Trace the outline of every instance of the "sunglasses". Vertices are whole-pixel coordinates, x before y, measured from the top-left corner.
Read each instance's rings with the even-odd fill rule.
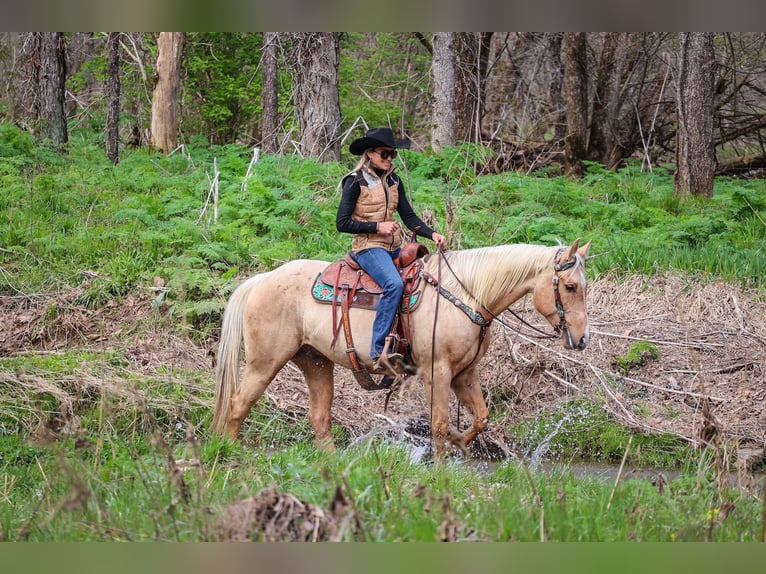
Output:
[[[389,159],[393,159],[396,158],[398,154],[397,150],[375,150],[378,155],[379,155],[381,159],[385,160],[391,158]]]

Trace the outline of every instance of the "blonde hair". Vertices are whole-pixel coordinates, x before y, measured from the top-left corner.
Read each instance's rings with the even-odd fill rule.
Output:
[[[371,160],[368,155],[368,151],[376,148],[367,148],[363,153],[358,161],[349,173],[354,173],[360,171],[360,170],[369,171],[369,164]],[[342,191],[343,181],[346,176],[344,175],[341,179],[338,184],[338,191]],[[381,178],[385,187],[388,188],[386,178]],[[393,164],[391,168],[387,173],[391,173],[395,170]]]
[[[367,154],[368,150],[365,150],[357,163],[352,169],[353,170],[350,171],[355,172],[361,169],[369,162],[369,158]]]

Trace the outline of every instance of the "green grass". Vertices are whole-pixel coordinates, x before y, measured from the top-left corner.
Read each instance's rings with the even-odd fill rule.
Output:
[[[306,415],[283,412],[264,400],[252,411],[238,444],[208,436],[213,388],[206,373],[171,367],[150,372],[134,368],[123,350],[72,350],[66,352],[0,357],[0,539],[47,541],[124,540],[211,540],[217,537],[217,521],[228,506],[272,487],[329,512],[334,499],[349,517],[335,533],[343,540],[652,540],[758,540],[763,503],[755,495],[720,484],[716,453],[693,451],[674,436],[636,434],[613,422],[598,406],[577,400],[511,430],[529,456],[542,447],[559,459],[558,469],[545,473],[511,461],[486,474],[453,460],[444,467],[413,461],[403,447],[377,441],[359,446],[337,425],[332,429],[341,452],[331,456],[315,451]],[[46,328],[55,329],[67,304],[97,312],[114,301],[151,289],[155,276],[164,279],[165,289],[153,293],[155,316],[139,327],[208,342],[219,329],[222,307],[241,276],[299,257],[333,259],[347,251],[351,241],[334,230],[339,181],[349,166],[285,156],[263,156],[250,179],[243,179],[252,151],[238,146],[206,147],[197,140],[187,145],[188,155],[163,156],[144,149],[124,149],[121,162],[114,167],[89,137],[74,137],[65,155],[37,145],[29,134],[0,123],[0,295],[50,297],[45,313]],[[713,199],[681,199],[673,194],[672,175],[661,167],[648,174],[633,164],[616,173],[591,164],[584,180],[510,173],[478,176],[471,165],[485,161],[491,151],[462,145],[439,154],[402,152],[408,169],[400,169],[418,212],[432,211],[442,232],[450,208],[454,249],[515,242],[549,243],[593,240],[588,276],[676,271],[753,286],[763,293],[766,262],[766,196],[761,182],[719,179]],[[661,487],[642,480],[611,482],[576,476],[567,467],[579,457],[618,465],[627,452],[627,465],[678,470],[682,475]],[[217,221],[207,200],[214,157],[221,172]],[[651,348],[638,345],[616,361],[624,370],[653,357]],[[53,296],[75,290],[77,299],[65,302]],[[54,443],[45,430],[59,433]]]
[[[672,434],[654,434],[633,432],[628,428],[613,421],[607,412],[596,404],[586,399],[576,399],[558,405],[550,412],[541,414],[533,420],[514,425],[511,430],[518,443],[518,448],[530,459],[551,459],[562,462],[583,460],[615,465],[620,465],[623,459],[630,467],[665,469],[681,468],[686,464],[697,459],[696,451],[684,440]]]
[[[125,149],[120,163],[114,167],[87,138],[74,138],[66,156],[36,145],[29,135],[5,124],[0,125],[0,178],[5,189],[0,204],[0,264],[3,268],[0,293],[49,291],[83,282],[82,270],[99,273],[83,302],[95,307],[149,283],[155,275],[175,279],[166,300],[191,316],[191,323],[206,324],[205,316],[221,313],[212,305],[196,310],[191,303],[213,299],[235,273],[272,268],[291,258],[338,258],[350,245],[335,229],[334,221],[339,195],[337,183],[349,167],[336,163],[321,164],[292,156],[263,156],[246,182],[244,178],[252,151],[238,146],[204,147],[193,142],[187,148],[189,156],[177,153],[167,157],[141,149]],[[438,154],[403,152],[406,168],[400,168],[417,210],[434,212],[439,230],[445,231],[447,205],[455,212],[451,232],[454,249],[505,243],[570,243],[576,236],[593,242],[589,275],[612,271],[649,274],[671,269],[763,287],[766,268],[766,196],[761,182],[720,178],[713,199],[682,199],[673,194],[672,175],[662,167],[643,173],[635,163],[616,173],[592,163],[584,180],[511,173],[477,176],[471,166],[492,156],[488,149],[465,144]],[[208,197],[214,157],[221,172],[217,221]]]
[[[259,402],[244,427],[242,440],[234,442],[209,435],[212,393],[207,377],[197,372],[171,368],[140,376],[119,351],[76,351],[60,354],[15,356],[0,359],[0,498],[0,541],[204,541],[221,539],[220,525],[229,507],[271,491],[319,508],[334,521],[322,535],[348,541],[430,541],[443,540],[670,541],[674,540],[757,541],[763,503],[756,494],[728,485],[716,450],[694,451],[675,438],[635,434],[611,422],[603,411],[584,400],[562,404],[555,413],[543,414],[531,425],[512,428],[526,460],[497,463],[485,470],[452,457],[442,465],[414,458],[405,445],[377,438],[352,444],[342,428],[333,428],[339,451],[332,455],[316,450],[305,413],[283,412],[268,401]],[[672,478],[658,483],[631,478],[627,471],[619,482],[580,474],[570,467],[582,457],[616,466],[627,450],[629,467],[658,468]],[[532,450],[545,443],[558,462],[545,471],[535,464]],[[249,532],[254,539],[291,539],[295,532],[286,527],[270,533]],[[58,431],[55,439],[43,430]]]
[[[220,539],[219,524],[227,507],[270,488],[317,507],[334,519],[341,541],[435,541],[439,540],[528,541],[674,541],[757,541],[762,505],[756,497],[734,489],[718,488],[712,476],[672,479],[659,488],[645,479],[630,479],[618,483],[574,475],[566,466],[547,472],[533,472],[518,461],[506,463],[487,474],[453,461],[443,466],[413,462],[403,447],[375,442],[327,455],[302,442],[271,452],[218,440],[206,441],[202,447],[195,439],[171,444],[143,439],[132,444],[105,435],[100,445],[31,447],[12,437],[0,437],[0,476],[5,502],[0,509],[0,537],[4,540],[57,541],[199,541]],[[272,533],[290,540],[290,531]],[[259,533],[255,526],[249,535],[258,540]]]

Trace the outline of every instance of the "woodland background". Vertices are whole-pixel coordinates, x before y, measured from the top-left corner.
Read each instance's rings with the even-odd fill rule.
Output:
[[[678,194],[712,195],[714,174],[757,174],[766,165],[763,130],[766,125],[766,36],[762,33],[564,33],[560,32],[312,33],[95,33],[8,33],[0,33],[0,116],[59,146],[66,144],[72,129],[83,127],[102,129],[109,158],[119,162],[120,147],[151,145],[168,153],[198,137],[212,144],[249,144],[269,153],[287,153],[337,162],[346,152],[342,145],[369,126],[389,125],[423,151],[468,142],[494,147],[497,155],[481,169],[491,172],[519,169],[530,171],[553,166],[575,177],[583,176],[583,162],[597,162],[612,170],[629,158],[638,156],[648,170],[662,161],[675,162],[675,188]]]

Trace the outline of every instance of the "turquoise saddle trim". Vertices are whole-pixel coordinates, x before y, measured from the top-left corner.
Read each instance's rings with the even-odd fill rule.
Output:
[[[334,287],[321,281],[318,276],[312,288],[312,297],[319,302],[329,304],[333,303]],[[403,300],[400,306],[401,311],[406,312],[410,312],[414,310],[421,298],[421,293],[419,290],[409,295],[409,298]],[[357,307],[369,309],[376,309],[380,295],[371,295],[366,293],[368,300],[372,298],[372,304],[368,305],[364,304],[360,304],[356,301],[357,297],[349,303],[351,307]],[[335,303],[341,304],[341,295],[339,292],[335,297]]]

